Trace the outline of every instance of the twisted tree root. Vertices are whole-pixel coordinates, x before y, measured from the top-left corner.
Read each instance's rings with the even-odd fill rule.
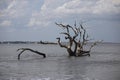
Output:
[[[20,51],[21,49],[21,51],[18,55],[18,60],[20,60],[20,57],[23,52],[27,50],[35,53],[41,55],[45,58],[46,58],[46,54],[39,52],[29,48],[20,48],[16,51]]]

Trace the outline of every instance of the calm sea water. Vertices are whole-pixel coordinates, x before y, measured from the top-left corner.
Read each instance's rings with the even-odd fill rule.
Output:
[[[120,80],[120,44],[101,44],[97,46],[93,49],[91,53],[91,57],[68,57],[68,55],[65,49],[63,48],[61,48],[57,45],[51,45],[33,44],[0,44],[0,80]],[[21,48],[22,47],[27,48],[31,48],[38,51],[43,52],[47,54],[47,56],[46,58],[42,58],[42,56],[35,54],[31,52],[27,51],[22,54],[21,59],[20,61],[17,60],[17,56],[19,52],[15,51],[19,48]]]

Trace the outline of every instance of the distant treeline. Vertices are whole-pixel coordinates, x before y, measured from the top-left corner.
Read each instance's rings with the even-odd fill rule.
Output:
[[[42,41],[0,41],[0,44],[58,44],[54,42]]]
[[[32,43],[36,43],[38,42],[26,41],[2,41],[4,42],[0,42],[0,44],[28,44]]]

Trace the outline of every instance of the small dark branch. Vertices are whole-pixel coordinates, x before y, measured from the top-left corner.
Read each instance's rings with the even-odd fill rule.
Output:
[[[75,34],[77,34],[77,30],[75,30],[72,26],[68,25],[67,26],[72,29]]]
[[[75,20],[74,26],[76,27],[76,22]]]
[[[26,50],[21,51],[18,55],[18,60],[20,60],[20,55]],[[19,51],[21,49],[16,50]]]
[[[61,27],[66,28],[66,25],[60,24],[59,24],[55,22],[55,24]]]
[[[86,51],[80,50],[80,51],[77,55],[78,57],[83,56],[90,56],[90,51]]]
[[[91,52],[89,51],[81,51],[82,54],[89,53]]]
[[[90,51],[81,51],[80,53],[81,55],[79,56],[88,56],[86,55],[90,56]]]
[[[82,36],[82,31],[79,32],[80,35],[79,40],[81,40]]]
[[[83,46],[84,46],[86,41],[85,37],[86,35],[86,31],[83,27],[83,32],[84,30],[83,34],[82,38],[83,37],[82,47]]]
[[[20,58],[21,54],[25,51],[30,51],[43,56],[45,58],[46,58],[46,54],[39,52],[29,48],[21,48],[16,51],[20,51],[21,49],[21,51],[18,55],[18,60],[20,60]]]
[[[69,34],[69,27],[68,29],[69,25],[59,24],[55,22],[55,24],[59,26],[65,28],[63,29],[67,29],[67,33]]]
[[[58,43],[60,46],[61,47],[68,48],[66,47],[68,46],[61,44],[59,36],[58,38],[55,39],[58,39]]]
[[[74,39],[75,47],[74,52],[76,56],[77,46],[78,48],[78,44]]]
[[[70,26],[69,25],[59,24],[55,22],[55,24],[61,27],[62,27],[67,30],[67,33],[70,34],[69,32],[69,28]]]
[[[85,40],[86,30],[84,30],[83,37],[83,43]]]
[[[73,38],[74,40],[77,36],[78,38],[79,32],[79,28],[76,28],[76,26],[74,32],[75,36],[74,34]]]
[[[69,34],[65,32],[62,32],[59,34],[63,34],[69,36],[67,37],[71,37],[70,34]]]
[[[91,51],[91,49],[99,43],[102,43],[104,41],[102,40],[100,41],[96,41],[90,46],[89,51]]]
[[[78,35],[79,34],[75,34],[73,37],[74,40]]]
[[[69,28],[68,27],[70,26],[67,25],[66,27],[68,35],[69,33],[70,35],[69,31]]]
[[[69,46],[71,47],[73,43],[73,39],[69,33],[63,32],[59,34],[61,34],[67,35],[67,37],[65,37],[65,39],[69,39]]]
[[[81,23],[80,25],[81,29],[85,30],[84,29],[82,25]]]

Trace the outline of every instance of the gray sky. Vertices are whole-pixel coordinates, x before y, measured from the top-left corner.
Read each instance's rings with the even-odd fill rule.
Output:
[[[69,24],[73,25],[76,20],[78,24],[82,22],[86,22],[82,25],[84,25],[88,32],[91,37],[92,38],[96,40],[103,40],[106,42],[119,42],[120,44],[120,0],[0,0],[0,41],[17,41],[38,41],[42,40],[47,41],[56,41],[56,37],[61,36],[59,33],[61,31],[59,27],[58,27],[53,23],[57,22],[60,23]]]

